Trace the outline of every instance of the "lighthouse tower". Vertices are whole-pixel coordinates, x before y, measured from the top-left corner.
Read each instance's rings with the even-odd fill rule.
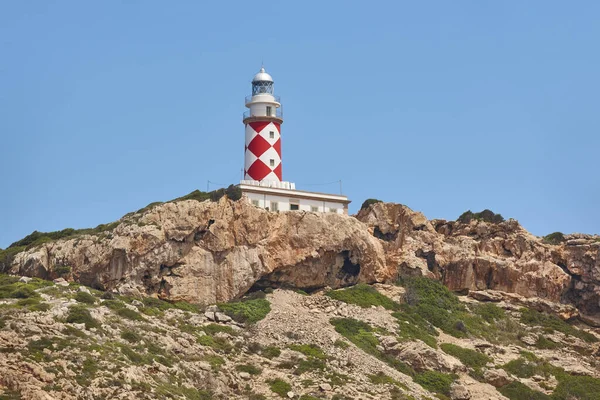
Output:
[[[254,206],[276,212],[295,211],[347,214],[350,200],[342,194],[330,194],[295,190],[295,183],[282,180],[281,125],[283,121],[283,116],[280,98],[274,95],[274,83],[272,77],[262,67],[252,80],[252,94],[245,99],[245,105],[248,109],[243,115],[243,122],[245,126],[245,142],[244,177],[240,182],[239,187],[247,200]]]
[[[282,180],[281,145],[281,125],[283,121],[280,98],[274,95],[274,82],[272,78],[262,67],[252,80],[252,94],[245,99],[245,105],[249,110],[244,113],[243,120],[245,127],[245,149],[244,180],[257,182],[267,186],[280,187]]]

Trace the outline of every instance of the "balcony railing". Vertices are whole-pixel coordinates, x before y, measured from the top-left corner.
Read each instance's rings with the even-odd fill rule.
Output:
[[[251,110],[247,110],[247,111],[243,113],[243,119],[249,118],[252,117],[274,117],[283,119],[283,112],[282,108],[276,108],[274,114],[272,111],[271,115],[266,115],[266,113],[251,113]]]
[[[245,104],[247,104],[251,102],[252,101],[252,97],[255,97],[251,95],[245,97]],[[280,98],[280,96],[272,95],[271,95],[274,99],[275,102],[280,103],[281,103]],[[257,96],[262,95],[264,95],[264,93],[260,93],[262,94],[258,94]]]

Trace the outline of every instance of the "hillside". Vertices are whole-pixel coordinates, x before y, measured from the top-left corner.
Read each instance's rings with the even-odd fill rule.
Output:
[[[437,282],[424,278],[406,278],[398,284],[357,285],[347,289],[318,291],[312,294],[280,289],[256,292],[238,302],[215,305],[202,309],[187,303],[170,303],[148,297],[117,296],[75,284],[2,276],[0,288],[0,398],[9,399],[303,399],[532,399],[600,399],[600,370],[598,360],[598,335],[567,324],[555,316],[505,302],[480,302],[468,297],[458,298]]]
[[[301,212],[272,213],[224,196],[225,191],[214,196],[199,192],[165,203],[156,203],[95,229],[31,234],[0,253],[0,398],[47,399],[234,399],[484,399],[600,399],[598,329],[600,313],[600,241],[598,236],[557,234],[544,238],[533,236],[517,223],[489,212],[463,214],[457,221],[431,220],[403,205],[371,201],[355,216]]]

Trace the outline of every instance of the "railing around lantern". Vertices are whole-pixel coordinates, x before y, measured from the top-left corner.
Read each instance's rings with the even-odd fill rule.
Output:
[[[255,97],[252,95],[250,95],[245,97],[245,104],[247,104],[251,102],[253,97]],[[275,102],[277,103],[281,103],[281,101],[280,96],[272,95],[268,94],[273,97]],[[260,93],[256,95],[257,96],[267,94],[269,93]],[[261,100],[257,100],[258,103]]]
[[[272,112],[269,116],[265,113],[255,113],[257,112],[252,113],[251,110],[248,110],[243,113],[243,119],[245,119],[251,117],[270,117],[283,118],[283,111],[281,107],[280,108],[276,108],[274,113]]]

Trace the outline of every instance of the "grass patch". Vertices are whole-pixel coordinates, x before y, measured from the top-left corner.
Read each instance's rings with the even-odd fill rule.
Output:
[[[517,381],[515,381],[497,389],[501,394],[505,396],[511,400],[549,400],[552,398],[547,395],[538,391],[533,390],[527,386]]]
[[[439,335],[431,323],[428,322],[407,305],[402,305],[403,312],[395,312],[391,315],[398,320],[398,329],[397,333],[400,340],[404,341],[421,340],[432,348],[437,349],[437,341],[435,337]]]
[[[314,344],[303,344],[301,345],[289,345],[288,347],[292,350],[297,351],[303,354],[308,357],[312,357],[318,359],[323,360],[327,359],[327,355],[324,353],[320,347]]]
[[[138,343],[143,340],[143,337],[137,333],[133,331],[129,330],[125,330],[121,332],[121,338],[131,343]]]
[[[398,381],[390,377],[384,373],[380,371],[377,374],[367,375],[371,383],[376,385],[389,384],[394,385],[400,387],[406,388],[407,387]]]
[[[265,298],[260,298],[256,299],[243,299],[238,301],[227,303],[221,303],[217,305],[223,312],[238,322],[244,322],[252,324],[264,319],[271,310],[270,303]]]
[[[554,315],[538,312],[538,311],[526,308],[521,308],[521,322],[527,325],[534,326],[539,326],[543,328],[548,332],[558,331],[563,333],[566,335],[577,337],[589,343],[599,342],[596,336],[588,332],[583,331],[572,326]]]
[[[277,394],[281,397],[287,397],[287,393],[291,391],[291,385],[285,381],[281,379],[277,378],[272,380],[267,381],[272,392],[276,393]]]
[[[473,313],[483,318],[486,322],[491,323],[506,318],[505,310],[499,307],[492,303],[481,303],[470,306]]]
[[[89,293],[82,291],[78,291],[76,295],[75,296],[75,300],[79,302],[87,304],[92,305],[96,303],[96,299],[94,296]]]
[[[445,343],[440,346],[444,352],[457,358],[466,366],[476,369],[480,368],[485,367],[487,363],[492,361],[488,356],[484,354],[477,351],[465,348],[453,344]]]
[[[565,374],[557,378],[559,379],[559,383],[555,389],[551,399],[555,400],[569,400],[573,399],[584,400],[600,400],[600,379],[587,376],[578,376]]]
[[[204,361],[207,361],[214,371],[219,370],[221,366],[225,364],[225,360],[221,357],[216,355],[207,355],[203,357]]]
[[[96,328],[100,327],[99,322],[92,317],[88,309],[83,306],[76,305],[69,308],[66,321],[68,323],[81,323],[85,324],[86,329]]]
[[[233,336],[237,335],[237,333],[229,326],[222,325],[211,323],[213,324],[206,325],[201,328],[203,331],[209,335],[213,336],[219,332],[223,332]]]
[[[236,366],[236,370],[240,372],[245,372],[250,374],[251,375],[259,375],[262,373],[262,369],[253,365],[249,364],[241,364],[243,365],[238,365]]]
[[[413,376],[414,372],[411,367],[399,360],[378,350],[379,340],[373,335],[374,329],[368,324],[358,320],[350,318],[332,318],[330,322],[335,328],[336,331],[365,352],[374,356],[390,365],[405,374]]]
[[[261,355],[266,358],[271,359],[279,357],[281,353],[281,351],[278,347],[272,346],[267,346],[261,349],[260,353]]]
[[[361,307],[366,308],[373,306],[381,306],[389,310],[396,310],[399,308],[399,304],[378,292],[376,289],[366,284],[358,284],[352,287],[344,289],[327,291],[326,295],[334,299],[342,301],[351,304],[355,304]]]
[[[447,396],[451,395],[450,394],[450,390],[452,383],[456,380],[456,375],[452,374],[447,374],[435,371],[426,371],[415,375],[414,381],[419,384],[424,388],[429,391]]]
[[[342,340],[338,339],[334,342],[334,346],[341,349],[346,349],[350,347],[350,345],[346,342]]]

